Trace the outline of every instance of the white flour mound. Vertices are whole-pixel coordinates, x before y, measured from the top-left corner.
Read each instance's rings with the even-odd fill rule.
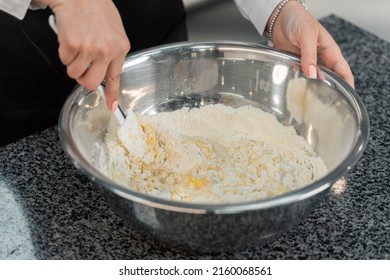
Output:
[[[100,169],[107,176],[118,183],[137,191],[172,200],[201,203],[232,203],[257,200],[279,195],[302,187],[318,179],[327,173],[327,168],[323,161],[303,138],[297,135],[293,127],[282,126],[274,116],[259,109],[248,106],[233,108],[219,104],[190,110],[186,108],[172,112],[138,116],[148,148],[147,154],[142,158],[137,158],[118,138],[118,128],[113,120],[110,124],[100,154]]]

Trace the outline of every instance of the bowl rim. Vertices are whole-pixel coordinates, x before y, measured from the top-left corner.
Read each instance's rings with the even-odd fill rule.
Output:
[[[70,112],[75,109],[77,102],[78,96],[80,92],[88,92],[82,86],[77,85],[67,99],[64,104],[60,114],[58,127],[61,144],[64,151],[78,169],[95,183],[108,190],[120,196],[133,202],[169,211],[198,214],[228,214],[267,209],[304,200],[328,189],[339,179],[347,173],[358,161],[362,156],[368,142],[370,126],[368,112],[362,100],[355,90],[343,79],[337,74],[323,66],[318,67],[333,79],[333,83],[339,87],[344,88],[343,94],[348,93],[347,97],[350,101],[358,117],[358,132],[353,146],[349,152],[342,161],[340,165],[332,170],[320,179],[297,190],[286,193],[282,195],[260,200],[253,201],[224,204],[190,203],[170,200],[152,196],[135,191],[114,182],[109,179],[92,167],[82,155],[79,149],[76,148],[74,140],[67,136],[72,134],[70,124],[67,120],[69,119]],[[274,55],[283,56],[300,64],[300,59],[297,55],[266,46],[261,44],[231,41],[201,41],[197,42],[184,42],[167,44],[150,48],[135,52],[127,56],[124,67],[128,62],[136,59],[142,56],[147,56],[159,51],[169,49],[191,48],[195,47],[204,46],[215,48],[220,48],[221,46],[238,47],[260,51],[265,51]]]

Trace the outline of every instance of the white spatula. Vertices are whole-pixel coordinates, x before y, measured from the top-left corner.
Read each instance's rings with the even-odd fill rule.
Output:
[[[146,152],[148,147],[145,141],[146,137],[144,132],[141,126],[135,113],[130,109],[126,110],[126,115],[122,110],[118,104],[117,109],[113,113],[118,122],[120,126],[117,133],[118,137],[121,141],[123,146],[127,149],[129,153],[141,159],[142,159]],[[97,90],[101,97],[105,100],[105,92],[104,88],[101,84]]]

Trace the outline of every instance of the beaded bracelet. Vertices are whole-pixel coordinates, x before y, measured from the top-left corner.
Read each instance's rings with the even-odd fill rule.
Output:
[[[282,0],[278,5],[270,22],[268,29],[268,34],[267,34],[270,40],[272,41],[273,35],[272,35],[275,22],[285,4],[286,4],[291,0]],[[296,1],[303,5],[306,10],[307,10],[306,4],[304,0],[293,0]]]

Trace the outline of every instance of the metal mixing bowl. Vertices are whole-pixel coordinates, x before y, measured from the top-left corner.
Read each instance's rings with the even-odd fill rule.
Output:
[[[86,90],[80,86],[75,88],[63,107],[59,124],[60,137],[65,151],[76,166],[99,186],[108,203],[124,220],[150,234],[165,244],[182,248],[204,252],[215,252],[240,250],[252,245],[262,243],[274,236],[284,233],[307,216],[329,190],[333,183],[345,174],[360,158],[366,146],[369,130],[369,122],[366,110],[360,98],[350,86],[333,72],[322,68],[323,81],[304,78],[298,57],[259,45],[228,42],[203,42],[174,44],[146,50],[130,56],[126,59],[121,78],[120,104],[122,108],[130,108],[139,114],[154,114],[186,107],[190,108],[219,103],[235,107],[246,105],[255,106],[274,114],[281,123],[294,126],[299,134],[304,137],[324,160],[329,170],[325,177],[299,190],[265,200],[225,205],[215,204],[194,204],[170,201],[135,192],[114,182],[102,175],[96,167],[96,155],[109,119],[110,113],[97,93]]]

